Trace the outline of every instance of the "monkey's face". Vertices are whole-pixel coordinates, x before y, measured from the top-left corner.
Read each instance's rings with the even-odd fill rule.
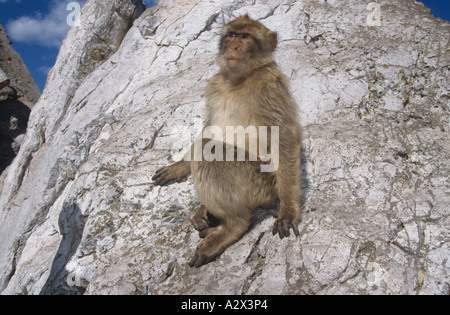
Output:
[[[231,70],[234,70],[246,65],[252,53],[255,49],[255,38],[249,33],[245,33],[229,32],[225,38],[225,42],[226,50],[224,55],[227,67]]]
[[[219,63],[223,71],[234,77],[239,77],[246,76],[254,70],[274,60],[272,54],[277,45],[277,34],[269,30],[260,23],[251,19],[247,16],[243,16],[233,21],[226,26],[220,45]]]

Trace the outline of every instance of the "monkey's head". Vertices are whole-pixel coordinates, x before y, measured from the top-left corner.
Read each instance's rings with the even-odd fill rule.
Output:
[[[273,53],[277,46],[278,41],[277,33],[272,32],[260,23],[251,19],[247,15],[238,18],[230,23],[226,26],[220,44],[220,51],[218,60],[223,72],[230,76],[237,78],[246,76],[265,65],[273,62]]]

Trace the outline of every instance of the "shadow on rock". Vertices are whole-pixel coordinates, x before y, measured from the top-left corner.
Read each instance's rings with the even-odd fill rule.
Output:
[[[11,164],[19,150],[22,140],[21,135],[25,134],[27,127],[29,117],[31,112],[30,108],[20,101],[16,99],[9,99],[0,101],[0,174]]]
[[[86,289],[71,278],[69,273],[66,269],[67,264],[76,252],[81,240],[86,222],[86,218],[81,212],[77,204],[72,203],[68,203],[64,205],[59,217],[59,229],[63,237],[53,261],[49,277],[41,292],[41,295],[80,295],[84,293]]]

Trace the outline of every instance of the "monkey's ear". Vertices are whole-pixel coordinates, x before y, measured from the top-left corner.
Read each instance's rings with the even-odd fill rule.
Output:
[[[269,35],[269,42],[270,48],[272,52],[275,51],[276,48],[278,44],[278,34],[275,32],[271,32]]]

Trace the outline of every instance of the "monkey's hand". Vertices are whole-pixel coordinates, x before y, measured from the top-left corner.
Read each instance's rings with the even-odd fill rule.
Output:
[[[298,228],[299,223],[301,222],[301,218],[300,211],[284,211],[280,210],[280,213],[276,217],[277,219],[274,225],[273,231],[273,235],[279,234],[280,238],[282,239],[290,236],[290,228],[292,228],[296,236],[300,235]]]
[[[180,182],[186,177],[190,174],[190,163],[182,161],[166,167],[159,169],[155,174],[152,179],[155,186],[164,186],[174,181],[176,182]]]

